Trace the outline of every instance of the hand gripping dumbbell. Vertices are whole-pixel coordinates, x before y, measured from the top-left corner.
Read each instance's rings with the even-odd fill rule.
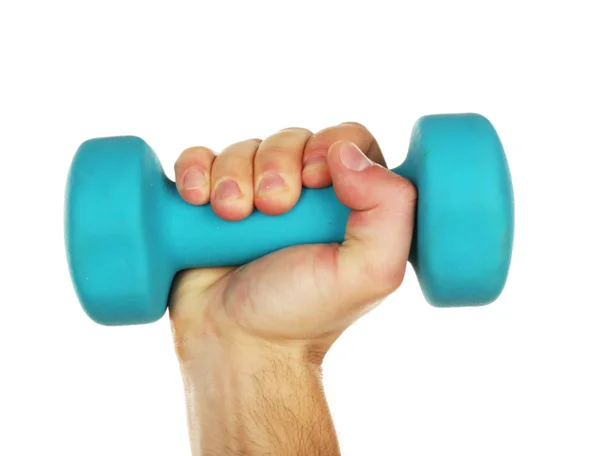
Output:
[[[304,189],[297,204],[284,215],[268,216],[256,211],[242,221],[225,221],[214,214],[210,206],[193,206],[182,200],[173,182],[165,176],[155,153],[142,139],[132,136],[90,139],[80,146],[74,157],[68,179],[66,195],[65,236],[69,267],[78,297],[86,313],[96,322],[107,325],[143,324],[158,320],[165,313],[173,277],[178,271],[191,268],[241,265],[274,251],[293,245],[343,241],[349,210],[338,201],[332,187],[321,189]],[[514,218],[513,195],[509,169],[501,142],[493,126],[485,117],[475,114],[428,115],[419,119],[413,129],[406,161],[392,171],[411,180],[418,190],[417,210],[410,258],[427,301],[437,307],[474,306],[488,304],[499,296],[506,282],[512,251]]]

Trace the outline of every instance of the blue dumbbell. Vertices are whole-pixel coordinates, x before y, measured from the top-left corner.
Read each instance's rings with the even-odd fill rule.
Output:
[[[141,138],[131,136],[89,139],[80,146],[72,162],[66,192],[65,237],[70,271],[78,297],[86,313],[96,322],[107,325],[141,324],[156,321],[164,315],[173,278],[178,271],[190,268],[240,265],[279,249],[300,244],[342,242],[349,210],[337,200],[332,187],[321,189],[304,189],[297,205],[288,214],[268,216],[256,211],[243,221],[231,222],[216,217],[209,206],[191,206],[181,199],[173,182],[165,176],[155,153]],[[415,123],[406,162],[392,171],[411,180],[418,189],[417,215],[410,259],[428,303],[440,307],[487,305],[499,296],[506,282],[512,251],[514,218],[513,195],[509,169],[501,142],[493,126],[485,117],[474,113],[424,116]]]

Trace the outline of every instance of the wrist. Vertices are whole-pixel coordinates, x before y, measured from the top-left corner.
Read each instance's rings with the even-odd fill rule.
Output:
[[[268,375],[279,376],[284,372],[298,376],[311,374],[321,378],[321,363],[319,359],[315,360],[315,356],[311,356],[311,351],[306,344],[297,342],[281,343],[263,340],[245,336],[232,338],[204,338],[194,341],[194,347],[189,347],[185,349],[187,357],[179,359],[182,373],[195,383],[206,381],[209,375],[222,376],[226,375],[239,380],[237,386],[241,388],[246,386],[243,380],[261,375]]]
[[[205,365],[229,363],[239,369],[251,370],[273,362],[310,366],[314,369],[320,369],[324,356],[339,334],[334,334],[313,340],[268,338],[253,334],[225,316],[220,310],[211,312],[207,310],[200,319],[196,313],[190,318],[180,315],[171,315],[173,335],[176,353],[182,368],[191,368],[196,365]]]
[[[337,440],[322,388],[320,362],[311,361],[310,349],[307,344],[298,342],[276,343],[241,335],[225,338],[215,335],[205,335],[201,344],[198,340],[193,356],[181,361],[181,369],[184,381],[191,443],[194,455],[228,454],[225,449],[232,450],[231,454],[263,454],[270,452],[274,454],[313,454],[338,455]]]

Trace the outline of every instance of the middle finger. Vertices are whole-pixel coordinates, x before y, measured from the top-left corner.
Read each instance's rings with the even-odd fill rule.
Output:
[[[289,211],[297,202],[300,196],[302,187],[302,157],[305,145],[312,134],[309,130],[298,128],[289,128],[280,131],[265,139],[260,145],[255,157],[254,166],[255,198],[254,202],[257,209],[268,215],[278,215]]]

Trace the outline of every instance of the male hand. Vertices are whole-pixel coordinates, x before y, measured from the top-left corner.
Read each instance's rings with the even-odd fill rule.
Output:
[[[284,129],[261,141],[254,139],[233,144],[217,155],[206,147],[194,147],[183,152],[175,164],[177,186],[184,201],[196,205],[210,204],[217,215],[231,221],[242,220],[255,209],[274,217],[289,211],[297,202],[303,187],[320,188],[333,184],[338,199],[351,210],[343,243],[297,246],[278,251],[237,268],[217,268],[185,271],[178,276],[171,296],[170,313],[175,343],[186,386],[191,438],[195,454],[224,454],[224,444],[241,451],[236,445],[245,445],[247,455],[269,450],[276,454],[305,454],[292,441],[307,442],[306,435],[315,435],[314,425],[324,430],[325,437],[313,439],[307,452],[311,454],[337,454],[337,445],[325,402],[319,393],[321,361],[331,345],[347,327],[400,285],[404,276],[411,243],[416,193],[410,182],[386,169],[378,144],[366,128],[357,123],[345,123],[315,133],[299,128]],[[259,396],[269,402],[274,418],[256,401]],[[310,396],[304,405],[286,393]],[[290,426],[296,427],[297,438],[290,435]],[[221,424],[207,424],[221,419]]]

